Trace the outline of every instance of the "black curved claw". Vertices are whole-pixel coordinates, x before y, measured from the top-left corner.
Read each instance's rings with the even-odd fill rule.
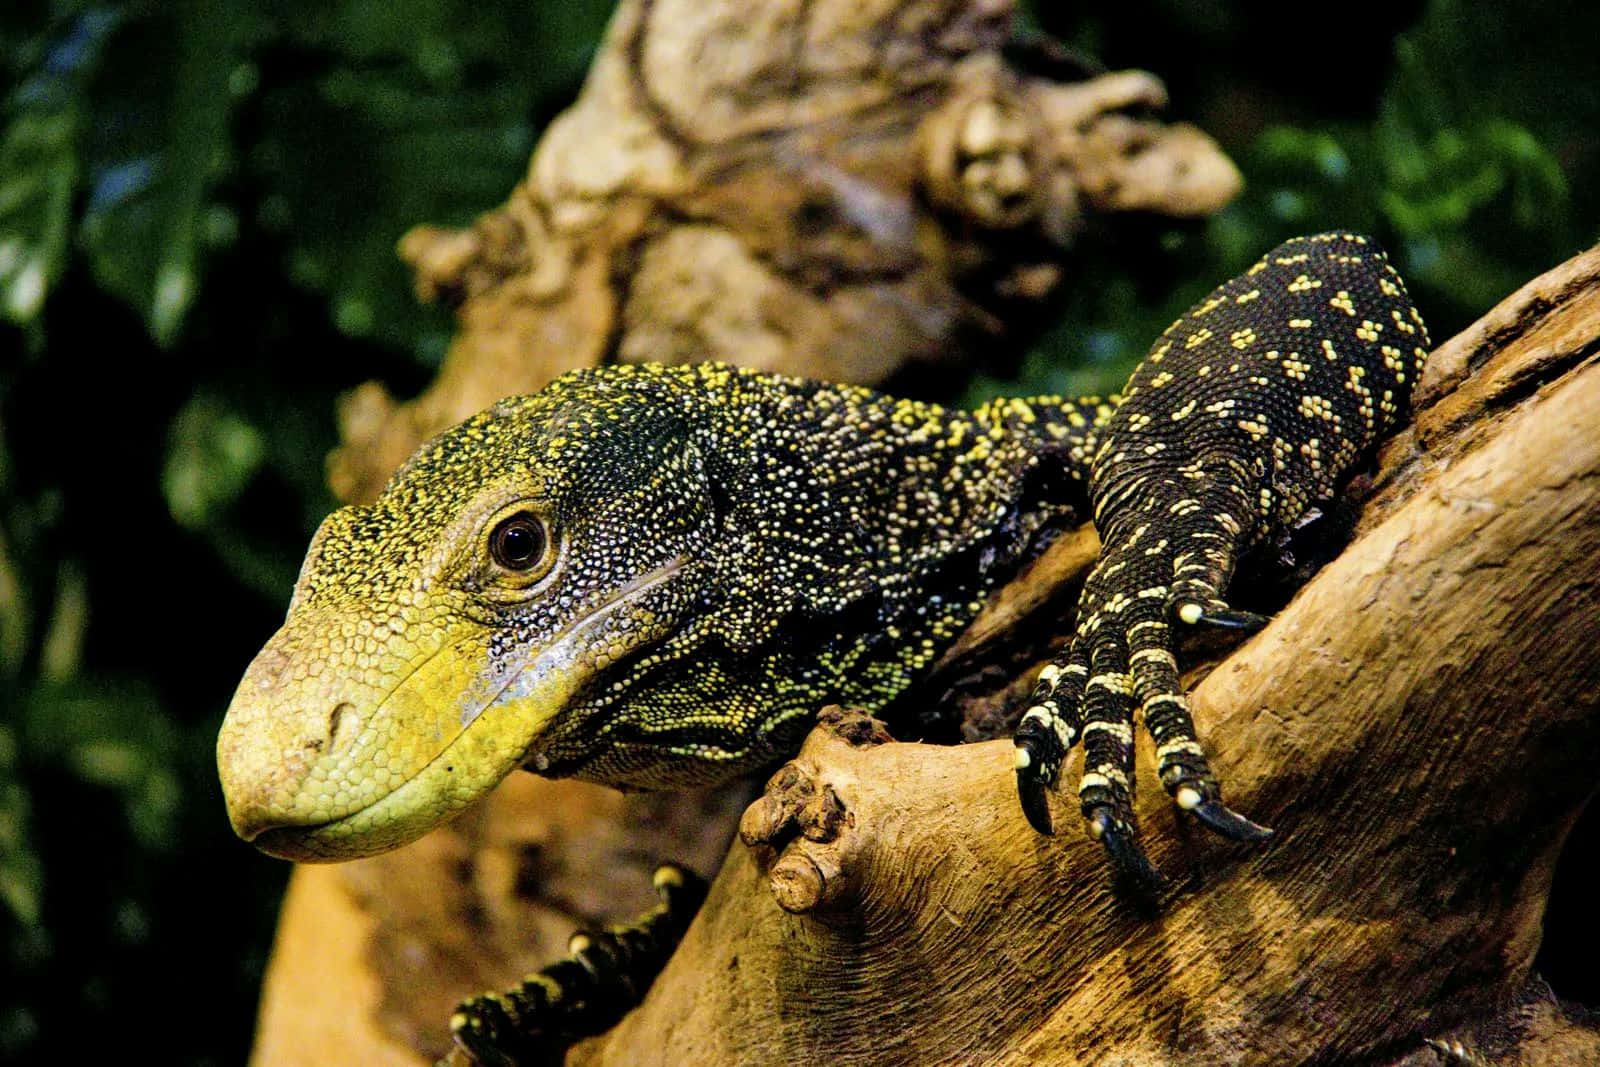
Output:
[[[1165,883],[1164,878],[1152,864],[1131,833],[1117,829],[1109,807],[1099,807],[1088,813],[1091,836],[1096,837],[1106,848],[1117,877],[1127,883],[1137,891],[1149,897],[1156,895]]]
[[[1190,810],[1197,820],[1209,829],[1219,835],[1236,841],[1255,842],[1265,841],[1273,836],[1274,832],[1271,828],[1255,823],[1225,806],[1218,800],[1206,800]]]
[[[1030,826],[1047,837],[1056,836],[1056,826],[1050,816],[1050,801],[1045,800],[1046,785],[1032,766],[1019,766],[1016,770],[1016,797],[1022,804],[1022,814]],[[1027,743],[1018,738],[1018,752],[1028,752],[1030,758],[1037,759]]]
[[[1054,836],[1054,827],[1047,800],[1047,793],[1057,780],[1064,755],[1059,740],[1051,730],[1035,720],[1025,718],[1013,735],[1016,749],[1016,776],[1019,801],[1027,821],[1039,834]]]
[[[1206,608],[1195,621],[1194,625],[1203,625],[1221,629],[1239,631],[1249,634],[1254,634],[1264,628],[1271,619],[1267,616],[1251,612],[1228,609],[1211,610]]]

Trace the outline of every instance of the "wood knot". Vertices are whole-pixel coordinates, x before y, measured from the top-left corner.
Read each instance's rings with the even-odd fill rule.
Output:
[[[1033,222],[1044,203],[1040,149],[1043,138],[1041,125],[1024,97],[1017,93],[1006,73],[985,71],[990,76],[967,86],[944,107],[931,114],[920,132],[923,160],[923,181],[932,201],[989,229],[1011,229]]]
[[[862,710],[845,708],[838,705],[829,705],[821,710],[816,723],[853,747],[867,747],[884,744],[894,740],[884,723]]]
[[[763,795],[748,807],[740,820],[739,839],[754,851],[758,863],[765,868],[774,897],[779,906],[792,913],[806,913],[839,899],[849,884],[845,871],[855,820],[833,785],[819,779],[803,764],[791,761],[772,776]],[[861,713],[832,707],[825,712],[829,728],[838,727],[850,744],[875,745],[889,739],[881,724]]]

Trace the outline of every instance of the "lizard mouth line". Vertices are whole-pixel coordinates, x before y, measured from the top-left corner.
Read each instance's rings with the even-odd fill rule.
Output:
[[[545,645],[545,651],[539,654],[529,666],[537,669],[558,649],[575,636],[605,621],[616,611],[636,603],[651,591],[678,575],[686,562],[682,556],[674,558],[656,569],[639,576],[625,585],[609,600],[586,615],[574,620],[552,637]],[[525,666],[523,670],[514,671],[487,699],[473,702],[462,709],[461,720],[464,731],[486,710],[501,702],[508,691],[522,679],[529,669]]]
[[[460,781],[452,795],[458,802],[441,809],[408,840],[432,828],[490,790],[521,763],[543,726],[561,710],[562,703],[586,680],[578,656],[590,635],[615,615],[679,574],[687,561],[680,556],[628,583],[610,600],[558,631],[526,665],[482,699],[472,701],[462,712],[462,730],[431,759],[397,787],[371,803],[333,819],[316,823],[282,824],[265,828],[249,839],[261,850],[295,860],[349,858],[395,847],[391,841],[373,849],[341,847],[336,843],[348,832],[359,834],[361,825],[372,822],[375,816],[409,811],[424,789],[438,779],[457,776],[451,760],[464,741],[476,737],[471,728],[484,714],[520,698],[559,695],[560,704],[541,706],[539,715],[523,727],[524,736],[512,745],[499,747],[491,765],[472,774],[470,790],[463,794]],[[466,643],[458,640],[433,655],[446,655]]]

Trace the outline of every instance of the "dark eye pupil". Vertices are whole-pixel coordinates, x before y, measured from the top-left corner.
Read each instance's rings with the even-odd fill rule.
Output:
[[[517,515],[507,519],[497,526],[491,537],[491,550],[496,562],[509,569],[518,570],[527,569],[539,561],[543,551],[544,537],[542,529],[535,518],[525,515]]]

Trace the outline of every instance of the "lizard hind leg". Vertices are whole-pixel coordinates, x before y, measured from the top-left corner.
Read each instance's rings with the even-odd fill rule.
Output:
[[[607,1030],[640,1001],[673,952],[707,894],[706,882],[688,869],[670,863],[657,869],[653,881],[660,903],[632,923],[574,935],[569,945],[569,957],[530,975],[511,991],[474,996],[462,1002],[451,1019],[452,1037],[473,1061],[486,1067],[513,1067],[564,1062],[566,1049],[575,1041]]]

